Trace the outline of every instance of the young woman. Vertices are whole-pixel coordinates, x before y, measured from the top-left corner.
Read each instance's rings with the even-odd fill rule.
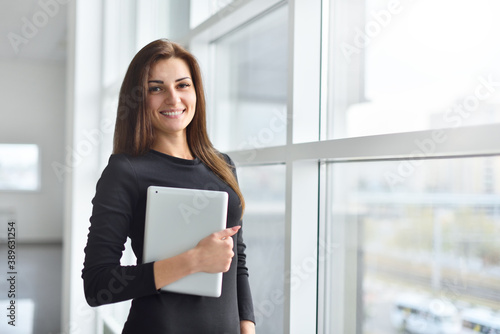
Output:
[[[114,151],[97,184],[96,194],[92,202],[93,208],[82,274],[85,293],[89,305],[95,306],[133,299],[129,315],[122,333],[191,333],[196,334],[255,333],[254,318],[241,226],[241,219],[244,208],[244,200],[237,182],[234,165],[229,157],[216,151],[207,137],[204,93],[199,66],[193,56],[179,45],[166,40],[156,40],[139,51],[130,64],[121,88],[114,137]],[[146,189],[151,185],[216,190],[226,191],[229,195],[227,228],[202,239],[195,248],[176,256],[151,263],[143,263],[142,258],[146,199]],[[222,295],[217,298],[162,292],[160,288],[195,272],[223,273]],[[130,237],[137,262],[136,266],[120,266],[120,260],[127,237]]]

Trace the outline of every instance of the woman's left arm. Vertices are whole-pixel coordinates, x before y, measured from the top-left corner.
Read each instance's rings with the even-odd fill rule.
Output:
[[[255,334],[255,317],[251,291],[249,281],[249,276],[246,261],[246,245],[243,239],[243,227],[236,233],[236,238],[237,270],[237,285],[238,307],[240,319],[240,329],[242,334]],[[237,178],[235,167],[234,163],[229,156],[224,155],[224,158],[228,164],[232,167],[234,175]],[[244,225],[241,220],[238,225]]]
[[[238,270],[237,276],[238,292],[238,300],[240,316],[240,326],[241,334],[255,334],[254,312],[252,299],[248,277],[248,270],[246,264],[246,255],[245,251],[246,247],[245,243],[243,242],[242,229],[240,229],[237,234]]]

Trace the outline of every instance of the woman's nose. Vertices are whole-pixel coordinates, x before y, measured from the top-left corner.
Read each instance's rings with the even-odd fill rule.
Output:
[[[165,98],[165,102],[170,105],[174,105],[181,101],[178,93],[173,89],[169,89],[171,90],[168,90]]]

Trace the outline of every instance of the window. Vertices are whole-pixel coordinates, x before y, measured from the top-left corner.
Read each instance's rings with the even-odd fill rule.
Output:
[[[285,165],[268,165],[270,166],[244,167],[238,169],[239,182],[246,201],[246,210],[244,220],[244,239],[247,246],[247,264],[249,268],[251,286],[258,331],[264,333],[283,333],[285,270],[285,179],[284,175]]]
[[[32,144],[0,144],[0,191],[36,191],[40,189],[40,156],[38,145]]]
[[[331,262],[326,263],[330,275],[324,287],[329,300],[327,304],[327,333],[340,333],[349,332],[370,333],[374,332],[395,333],[401,328],[411,331],[412,321],[426,327],[426,333],[442,331],[445,325],[461,328],[459,314],[470,309],[487,307],[499,310],[500,280],[500,183],[498,179],[500,157],[480,157],[476,158],[422,160],[414,172],[395,184],[385,177],[405,161],[329,164],[328,170],[327,237],[329,244],[336,246],[329,249]],[[397,306],[419,313],[411,318]],[[438,311],[430,313],[433,302]],[[439,320],[435,326],[433,318]]]
[[[500,45],[494,43],[496,32],[500,30],[500,22],[494,17],[500,8],[498,2],[493,0],[469,1],[391,1],[338,0],[331,2],[330,38],[334,42],[329,44],[330,60],[328,103],[329,108],[328,139],[443,128],[453,128],[472,125],[496,123],[500,122],[500,66],[497,60],[500,55]]]
[[[500,225],[498,213],[499,185],[497,175],[500,147],[488,144],[488,137],[496,136],[500,119],[500,69],[494,58],[500,50],[492,40],[498,24],[491,15],[499,5],[493,1],[440,1],[351,1],[337,0],[326,3],[323,45],[328,51],[322,62],[322,72],[327,76],[321,90],[327,95],[321,127],[324,146],[318,144],[316,157],[325,161],[321,186],[325,189],[319,203],[324,218],[320,222],[318,308],[319,312],[318,333],[394,333],[401,331],[430,333],[444,331],[459,332],[462,327],[459,318],[472,309],[488,307],[494,312],[500,310],[497,287],[500,283],[498,249]]]
[[[286,143],[287,65],[287,19],[288,7],[284,6],[256,19],[214,42],[214,73],[218,73],[211,80],[213,87],[213,107],[210,111],[214,112],[212,138],[216,147],[222,150],[241,150],[280,145]]]

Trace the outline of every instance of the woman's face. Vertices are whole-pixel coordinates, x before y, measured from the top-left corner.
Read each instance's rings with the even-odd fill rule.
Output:
[[[189,68],[187,64],[184,60],[177,58],[170,58],[157,61],[151,68],[148,78],[148,82],[146,104],[147,111],[151,116],[156,138],[158,139],[181,135],[185,136],[186,128],[192,120],[195,114],[196,98],[196,93]]]

